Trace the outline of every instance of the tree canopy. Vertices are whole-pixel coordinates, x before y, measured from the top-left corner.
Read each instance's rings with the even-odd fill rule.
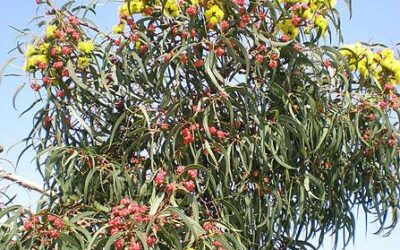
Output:
[[[25,58],[24,71],[37,98],[24,113],[34,110],[32,131],[26,138],[26,150],[35,149],[37,168],[43,177],[45,191],[35,212],[16,205],[1,210],[0,249],[181,249],[185,250],[204,249],[318,249],[326,237],[333,235],[336,243],[342,240],[345,246],[355,234],[355,210],[360,208],[375,219],[382,232],[393,230],[398,220],[400,187],[398,129],[399,102],[396,84],[400,83],[400,64],[392,50],[380,44],[333,45],[328,42],[336,36],[341,42],[340,17],[335,0],[188,0],[122,0],[117,14],[119,21],[112,30],[104,31],[89,19],[96,15],[96,0],[81,6],[73,0],[58,6],[50,0],[36,0],[43,16],[32,19],[43,33],[33,36],[28,35],[26,45],[19,44],[17,49]]]

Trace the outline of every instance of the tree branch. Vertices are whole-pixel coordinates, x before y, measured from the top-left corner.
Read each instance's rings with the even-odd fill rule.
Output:
[[[38,192],[47,196],[50,196],[50,192],[49,191],[45,191],[40,185],[24,178],[20,176],[7,172],[0,168],[0,178],[2,178],[8,180],[21,186],[30,190],[32,190]]]

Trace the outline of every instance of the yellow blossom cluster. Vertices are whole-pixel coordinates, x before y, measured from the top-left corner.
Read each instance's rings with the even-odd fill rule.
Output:
[[[336,0],[278,0],[283,3],[296,4],[309,4],[313,6],[311,7],[326,5],[324,6],[334,7],[336,4]]]
[[[38,70],[45,70],[46,67],[50,65],[53,71],[55,70],[53,63],[55,62],[54,59],[58,55],[60,55],[62,51],[61,46],[52,42],[56,38],[55,33],[58,27],[54,25],[48,25],[45,30],[45,36],[47,40],[39,44],[33,45],[32,44],[28,45],[25,51],[25,62],[22,70],[29,72],[34,72]],[[89,41],[79,41],[77,44],[77,48],[81,55],[80,56],[77,61],[78,66],[81,68],[85,68],[89,66],[91,61],[90,57],[87,56],[94,51],[94,45],[92,41],[88,40]],[[69,46],[63,46],[64,52],[68,54],[70,50]],[[51,75],[56,75],[56,72],[51,72],[50,71]]]
[[[25,53],[26,59],[23,68],[26,71],[35,71],[39,66],[43,67],[47,65],[48,64],[48,60],[47,55],[44,54],[48,51],[44,51],[44,46],[40,46],[42,47],[37,49],[32,45],[29,45],[26,49]]]
[[[120,17],[127,16],[129,16],[136,13],[140,13],[144,10],[145,6],[144,2],[140,0],[132,0],[128,2],[124,2],[119,8],[118,13]]]
[[[209,23],[213,25],[214,25],[222,21],[224,17],[224,13],[221,8],[217,5],[212,5],[205,13],[205,17],[208,22]]]
[[[119,23],[121,24],[114,25],[113,30],[114,33],[119,34],[124,32],[125,27],[124,23]]]
[[[82,57],[79,57],[77,61],[78,67],[82,68],[86,68],[90,65],[91,61],[90,59],[84,56],[80,56]]]
[[[291,39],[293,39],[297,37],[299,33],[299,28],[293,25],[290,19],[285,19],[280,21],[277,24],[277,28],[281,31]]]
[[[47,38],[54,38],[55,31],[57,30],[57,26],[55,25],[50,25],[46,27],[46,29],[45,33]]]
[[[129,1],[125,1],[119,8],[118,14],[121,19],[128,17],[134,14],[139,14],[139,13],[148,15],[145,10],[154,8],[155,9],[163,9],[163,15],[174,18],[179,16],[185,13],[182,7],[183,2],[177,0],[157,1],[152,2],[150,6],[148,2],[141,0],[131,0]],[[217,2],[217,1],[191,0],[187,1],[189,5],[197,7],[203,6],[205,8],[204,15],[208,23],[214,25],[222,21],[225,16],[225,13]],[[114,33],[122,33],[124,30],[124,26],[120,24],[115,26],[114,27]]]
[[[78,44],[78,50],[86,56],[80,56],[77,61],[78,67],[82,68],[86,68],[90,65],[91,61],[91,59],[85,55],[92,53],[92,52],[94,49],[94,45],[92,41],[88,40],[89,41],[80,41]]]
[[[289,4],[291,7],[290,17],[293,19],[282,20],[278,23],[277,27],[279,30],[290,38],[293,39],[298,36],[299,32],[299,27],[301,23],[304,27],[304,33],[310,33],[313,28],[318,28],[319,32],[323,35],[325,35],[328,28],[328,20],[324,14],[336,5],[336,0],[280,0],[281,3]]]
[[[78,50],[85,54],[89,54],[94,50],[94,46],[92,41],[82,41],[78,43]]]
[[[176,17],[179,16],[179,6],[176,0],[167,0],[164,7],[164,15],[172,17]]]
[[[372,51],[369,47],[364,46],[359,43],[355,43],[357,44],[348,45],[340,50],[341,54],[346,58],[349,64],[350,68],[353,72],[358,71],[360,75],[364,78],[374,77],[376,80],[382,84],[400,84],[400,61],[396,59],[392,50],[387,48],[376,52]]]

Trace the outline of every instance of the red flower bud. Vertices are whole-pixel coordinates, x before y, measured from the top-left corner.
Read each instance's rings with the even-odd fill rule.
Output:
[[[138,41],[139,40],[139,36],[135,33],[132,33],[130,36],[131,41]]]
[[[260,12],[259,11],[258,16],[261,21],[264,21],[266,17],[266,13],[264,12]]]
[[[81,36],[78,32],[73,32],[72,35],[71,35],[74,40],[79,40]]]
[[[202,59],[198,59],[194,62],[194,66],[197,68],[201,68],[202,67],[204,63]]]
[[[53,49],[52,47],[50,53],[52,57],[56,57],[57,55],[57,49],[53,47]]]
[[[131,242],[129,246],[129,250],[142,250],[142,247],[140,243],[136,242]]]
[[[73,16],[69,16],[68,19],[71,24],[75,25],[79,25],[80,23],[80,22],[77,17]]]
[[[220,130],[218,130],[217,133],[217,137],[220,139],[225,139],[228,135],[228,133]]]
[[[186,54],[182,54],[181,56],[181,60],[182,64],[186,64],[187,62],[188,57],[187,56]]]
[[[166,172],[162,170],[161,171],[157,173],[154,179],[155,184],[159,186],[160,185],[162,185],[164,181],[166,176]]]
[[[153,235],[149,235],[151,236],[148,236],[146,241],[149,246],[153,246],[155,244],[156,240],[155,236]]]
[[[226,31],[229,27],[229,22],[225,20],[224,19],[221,23],[221,29],[222,31]]]
[[[168,193],[172,193],[173,192],[175,188],[175,184],[174,183],[170,183],[166,185],[165,189]]]
[[[289,36],[285,34],[281,36],[281,40],[282,42],[286,42],[289,41]]]
[[[65,96],[65,92],[62,90],[58,90],[56,94],[57,97],[63,98]]]
[[[258,62],[261,63],[264,61],[264,57],[260,54],[257,54],[256,57],[255,57]]]
[[[186,137],[190,135],[191,133],[189,129],[188,128],[184,128],[181,132],[181,135],[184,137]]]
[[[189,134],[189,135],[183,138],[183,143],[186,144],[190,144],[194,142],[194,138],[192,134]]]
[[[223,56],[224,54],[225,56],[225,50],[223,48],[219,47],[215,49],[215,54],[219,57]]]
[[[70,47],[66,46],[65,46],[61,48],[61,52],[63,55],[67,55],[71,54],[71,50],[72,51]]]
[[[165,123],[162,123],[160,126],[161,130],[164,130],[165,131],[169,129],[169,124]]]
[[[150,32],[154,32],[155,30],[155,25],[154,24],[150,24],[148,28],[149,33]]]
[[[197,15],[197,10],[196,6],[192,5],[191,5],[186,9],[186,13],[190,16],[194,16]]]
[[[214,127],[209,127],[209,131],[212,136],[215,136],[217,133],[217,129]]]
[[[195,189],[195,183],[191,180],[184,182],[184,187],[190,192],[194,191]]]
[[[185,166],[179,165],[181,166],[178,166],[176,171],[178,175],[179,174],[182,174],[185,170]]]
[[[52,79],[50,77],[46,76],[42,78],[43,83],[46,85],[50,85],[52,83]]]
[[[332,61],[331,61],[327,59],[323,61],[323,65],[327,68],[332,67]]]
[[[163,56],[164,62],[169,62],[171,60],[172,56],[172,54],[170,53],[168,53]]]
[[[209,231],[213,229],[214,228],[214,224],[211,222],[205,222],[202,227],[203,227],[204,230]]]
[[[223,246],[222,243],[216,240],[214,240],[213,243],[214,246],[218,247],[222,247]]]
[[[55,239],[59,237],[60,234],[58,230],[52,229],[53,230],[49,230],[47,233],[47,235],[51,238]]]
[[[275,60],[271,60],[269,63],[269,67],[273,69],[277,68],[278,64],[279,63]]]
[[[149,7],[145,9],[145,11],[146,15],[151,16],[153,12],[153,8]]]
[[[31,83],[30,87],[35,91],[39,91],[41,87],[39,84],[35,83]]]
[[[197,177],[198,171],[193,169],[189,169],[191,170],[188,170],[188,174],[191,179],[195,179]]]
[[[25,224],[22,226],[24,226],[24,230],[26,230],[27,231],[32,229],[33,225],[33,223],[29,220],[23,223]]]
[[[61,61],[56,61],[58,62],[54,62],[52,67],[55,69],[60,69],[64,67],[64,63]]]
[[[68,69],[64,68],[62,71],[61,75],[63,76],[61,77],[68,77],[69,76],[69,72]]]
[[[115,248],[116,250],[120,250],[124,249],[124,245],[125,243],[123,238],[119,238],[119,239],[115,241]]]
[[[180,37],[181,35],[181,39],[184,40],[187,38],[188,34],[186,31],[182,31]]]
[[[299,16],[294,16],[291,18],[291,22],[295,27],[296,25],[296,27],[300,25],[302,20]]]

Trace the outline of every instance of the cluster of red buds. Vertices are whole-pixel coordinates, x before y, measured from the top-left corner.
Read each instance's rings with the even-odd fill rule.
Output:
[[[35,91],[39,91],[42,86],[50,87],[53,83],[58,89],[55,95],[59,98],[63,98],[71,93],[70,92],[73,86],[67,85],[65,89],[61,89],[61,85],[57,85],[60,81],[64,81],[66,77],[70,77],[70,73],[67,67],[67,62],[70,61],[75,62],[77,66],[76,68],[83,69],[89,65],[90,61],[90,57],[91,50],[93,50],[91,42],[85,41],[86,38],[82,35],[81,23],[77,17],[73,16],[67,16],[64,18],[60,18],[52,24],[46,27],[46,33],[38,44],[33,45],[29,45],[26,51],[26,61],[25,70],[32,72],[40,70],[42,76],[41,80],[43,84],[39,84],[35,78],[30,87]],[[55,13],[49,12],[48,15],[52,15]],[[37,1],[37,3],[42,3],[45,1]]]
[[[120,250],[125,249],[126,247],[130,250],[142,250],[143,248],[142,244],[138,241],[137,241],[135,232],[142,232],[145,228],[146,224],[150,221],[151,218],[148,213],[149,209],[146,205],[141,205],[127,198],[123,198],[118,205],[112,208],[111,218],[108,224],[110,225],[109,232],[110,235],[113,235],[119,232],[123,232],[123,236],[116,240],[115,245],[115,249]],[[157,242],[154,232],[148,236],[146,241],[148,246],[152,246]],[[157,226],[155,226],[153,231],[158,231]]]
[[[388,99],[384,99],[379,102],[378,105],[381,110],[385,110],[389,108],[396,109],[397,109],[400,107],[399,102],[399,98],[397,94],[395,93],[390,93],[387,98]],[[392,92],[391,87],[388,86],[390,85],[385,85],[385,87],[384,91],[387,92]]]
[[[32,237],[38,237],[48,241],[49,240],[53,239],[57,239],[60,235],[60,233],[64,227],[64,223],[63,220],[54,215],[46,215],[42,216],[33,216],[24,222],[23,227],[24,230],[30,232]]]
[[[130,159],[129,164],[130,162],[131,166],[137,166],[135,167],[140,168],[145,161],[146,161],[146,157],[142,156],[132,156]]]
[[[194,181],[198,175],[198,171],[194,169],[190,169],[188,170],[187,171],[187,179],[182,181],[183,182],[177,183],[175,182],[167,183],[166,179],[167,175],[167,171],[161,170],[156,174],[154,178],[154,182],[157,186],[161,186],[165,184],[165,191],[169,193],[172,193],[179,185],[185,188],[187,191],[192,192],[196,189],[196,185]],[[178,178],[179,177],[182,176],[185,171],[185,166],[178,166],[176,170],[176,174]]]
[[[198,131],[200,127],[200,125],[198,124],[191,124],[190,126],[183,129],[182,128],[181,134],[183,137],[183,144],[190,144],[194,142],[195,141],[194,132]],[[228,138],[229,134],[229,133],[222,130],[220,130],[213,126],[210,126],[208,129],[210,135],[221,140],[224,140]],[[205,132],[205,128],[201,128],[201,132]]]
[[[206,232],[207,233],[203,235],[200,237],[207,239],[207,238],[212,239],[213,236],[222,234],[221,230],[218,228],[214,222],[208,222],[210,221],[206,222],[202,225],[203,228]],[[222,243],[219,241],[214,239],[212,242],[213,246],[215,246],[217,250],[224,250]]]
[[[279,60],[280,54],[278,50],[271,50],[271,49],[266,47],[266,46],[262,44],[258,46],[257,46],[253,52],[252,50],[252,54],[253,54],[256,61],[260,64],[262,64],[267,61],[268,62],[268,66],[272,69],[274,69],[278,67],[279,63],[278,58]]]

